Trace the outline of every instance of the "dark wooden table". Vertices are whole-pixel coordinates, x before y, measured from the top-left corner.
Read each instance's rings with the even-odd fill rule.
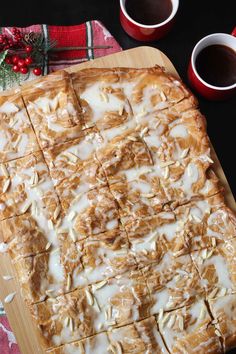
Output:
[[[1,4],[0,16],[1,26],[25,26],[36,23],[43,23],[60,25],[78,24],[87,20],[98,19],[102,21],[119,42],[124,49],[132,48],[143,44],[128,37],[121,27],[119,21],[119,0],[60,0],[20,1],[2,1]],[[146,44],[160,49],[171,59],[184,81],[187,82],[186,72],[187,66],[192,49],[197,41],[202,37],[211,33],[218,32],[223,32],[230,33],[233,28],[236,24],[236,4],[235,0],[225,0],[227,1],[199,0],[192,1],[186,0],[180,0],[180,6],[175,27],[167,37],[159,41]],[[234,194],[236,197],[236,149],[234,145],[236,141],[235,131],[236,123],[236,98],[230,100],[226,102],[209,102],[199,97],[201,111],[206,115],[208,124],[208,132]]]

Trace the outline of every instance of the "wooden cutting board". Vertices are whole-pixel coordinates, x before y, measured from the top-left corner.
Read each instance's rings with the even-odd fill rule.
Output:
[[[12,292],[16,291],[16,295],[12,303],[4,305],[9,321],[18,343],[22,354],[43,354],[45,353],[40,347],[36,332],[27,308],[26,307],[20,295],[20,289],[16,280],[4,281],[1,276],[15,273],[11,265],[10,259],[7,254],[0,254],[0,299],[3,301],[6,295]],[[160,51],[151,47],[144,46],[114,54],[77,65],[71,67],[66,70],[69,72],[76,72],[84,68],[97,67],[133,67],[138,68],[155,66],[157,64],[166,68],[167,71],[178,77],[178,73],[169,59]],[[225,189],[225,194],[228,206],[236,212],[236,204],[228,183],[222,168],[213,148],[212,149],[212,157],[215,162],[213,167],[220,179]],[[26,84],[31,86],[32,82]]]

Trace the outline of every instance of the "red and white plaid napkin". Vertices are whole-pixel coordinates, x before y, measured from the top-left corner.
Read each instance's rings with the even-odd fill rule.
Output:
[[[57,43],[56,47],[83,47],[106,46],[111,46],[107,49],[68,50],[66,51],[53,52],[53,58],[51,55],[49,60],[45,60],[43,71],[44,75],[56,70],[62,69],[69,66],[117,52],[121,51],[122,49],[114,38],[101,22],[95,20],[93,21],[89,21],[80,25],[72,26],[59,26],[39,25],[35,25],[24,28],[21,29],[24,34],[32,31],[42,33],[45,39],[58,42]],[[20,352],[13,333],[10,327],[1,302],[0,303],[0,354],[19,354]],[[0,33],[5,34],[11,33],[12,27],[0,27]],[[29,79],[35,78],[35,76],[30,76]]]

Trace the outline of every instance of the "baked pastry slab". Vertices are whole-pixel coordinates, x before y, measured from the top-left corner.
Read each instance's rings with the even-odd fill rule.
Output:
[[[179,257],[174,257],[171,251],[167,251],[157,263],[154,263],[143,268],[142,271],[146,280],[152,301],[151,312],[152,315],[166,311],[172,310],[189,305],[194,302],[198,298],[204,298],[205,294],[203,287],[203,282],[198,275],[197,270],[191,259],[190,255],[183,255]]]
[[[2,163],[22,157],[39,150],[39,146],[36,137],[29,119],[22,99],[20,95],[21,94],[9,95],[0,96],[0,163]]]
[[[125,353],[144,354],[146,353],[167,354],[168,352],[163,341],[161,336],[158,330],[156,320],[155,322],[155,317],[150,317],[146,319],[133,324],[114,329],[108,332],[109,337],[113,351],[110,352],[117,353]]]
[[[187,354],[192,354],[197,352],[201,354],[207,353],[212,354],[222,353],[223,351],[220,340],[216,332],[216,327],[212,324],[212,320],[204,301],[197,301],[190,306],[184,307],[183,308],[162,314],[157,319],[160,331],[167,346],[170,353]]]
[[[236,263],[236,238],[234,238],[209,249],[205,249],[191,253],[191,256],[197,268],[201,278],[204,282],[204,286],[207,292],[207,299],[213,298],[234,292],[236,292],[236,279],[235,275]]]
[[[104,331],[115,326],[128,324],[149,316],[150,299],[147,291],[145,282],[141,273],[137,271],[132,271],[124,275],[115,277],[110,279],[101,286],[93,286],[71,292],[67,294],[55,298],[51,298],[43,302],[34,305],[31,310],[38,326],[44,348],[54,347],[84,338]]]
[[[221,335],[223,339],[224,349],[226,351],[231,349],[235,347],[236,343],[236,294],[230,294],[232,295],[227,295],[213,299],[209,300],[210,309],[213,315],[215,323],[215,327],[217,328]]]
[[[49,174],[48,169],[41,152],[35,152],[35,153],[0,165],[0,189],[2,192],[0,196],[0,220],[1,220],[18,215],[24,214],[30,208],[34,210],[36,209],[47,208],[48,210],[49,217],[53,218],[54,213],[58,206],[59,202],[56,194]]]
[[[54,354],[71,354],[69,353],[76,354],[95,354],[99,353],[106,354],[110,354],[112,353],[110,349],[111,345],[108,336],[106,332],[105,332],[98,334],[79,341],[63,345],[64,346],[47,351],[47,353]]]
[[[64,71],[60,71],[44,78],[32,86],[27,86],[22,89],[22,95],[31,121],[38,139],[41,149],[76,138],[80,135],[83,125],[81,113],[81,109],[78,103],[71,81],[70,75]]]

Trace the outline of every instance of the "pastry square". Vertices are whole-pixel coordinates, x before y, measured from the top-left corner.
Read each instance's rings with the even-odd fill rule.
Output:
[[[47,351],[47,353],[54,354],[67,354],[71,353],[78,354],[99,354],[97,353],[106,354],[111,354],[110,346],[111,346],[108,336],[106,332],[101,333],[79,341],[63,345],[63,346]]]
[[[210,248],[222,243],[235,237],[236,233],[236,219],[234,214],[225,204],[223,194],[217,194],[213,196],[205,199],[194,200],[187,204],[176,208],[174,212],[179,220],[181,231],[185,236],[190,252],[206,248]]]
[[[132,269],[136,268],[136,263],[134,257],[129,251],[129,246],[126,234],[121,228],[119,228],[109,231],[89,237],[85,240],[75,242],[71,233],[59,234],[60,240],[61,258],[67,274],[71,279],[71,288],[75,288],[94,283],[101,282],[101,286],[104,280],[124,273]]]
[[[131,246],[130,247],[137,261],[140,266],[156,262],[163,256],[168,249],[175,255],[180,255],[188,252],[188,247],[184,236],[179,227],[179,221],[171,210],[167,212],[162,212],[155,216],[141,219],[135,219],[131,218],[126,220],[124,224],[128,237]]]
[[[101,164],[106,174],[106,176],[110,185],[121,181],[126,181],[128,182],[134,179],[139,175],[142,170],[153,165],[152,159],[149,151],[145,143],[142,139],[134,130],[129,130],[111,140],[104,148],[99,149],[96,153],[97,157]]]
[[[206,154],[206,155],[210,156],[210,150],[209,139],[206,133],[205,120],[198,110],[192,110],[185,112],[180,115],[174,115],[169,112],[169,110],[165,110],[147,119],[140,119],[138,130],[152,153],[153,160],[157,163],[158,161],[163,162],[171,162],[180,161],[188,156],[192,158]]]
[[[152,216],[157,214],[162,211],[165,204],[168,201],[163,188],[161,188],[160,180],[156,177],[151,176],[148,178],[144,178],[147,176],[143,175],[141,177],[129,182],[123,181],[116,183],[110,185],[110,190],[118,204],[121,218],[124,218],[129,216],[135,218],[142,218]]]
[[[190,256],[186,254],[179,257],[174,257],[172,253],[167,250],[165,254],[158,261],[158,263],[154,263],[143,268],[142,271],[146,279],[152,300],[151,314],[156,314],[165,311],[171,310],[188,305],[189,305],[195,301],[197,297],[203,297],[205,294],[203,288],[203,284],[192,261]]]
[[[35,152],[35,153],[0,165],[0,190],[2,190],[0,197],[0,220],[1,220],[25,213],[30,208],[34,213],[43,208],[47,208],[49,217],[52,218],[59,207],[59,202],[53,187],[46,163],[41,152]]]
[[[202,354],[206,353],[213,354],[219,354],[223,352],[219,338],[215,332],[215,328],[212,323],[211,317],[203,300],[193,303],[191,306],[182,308],[157,317],[160,331],[170,353],[181,354],[185,353],[192,354],[197,352]]]
[[[24,299],[28,303],[34,303],[45,300],[46,297],[54,297],[59,294],[64,292],[66,287],[66,281],[64,268],[60,261],[60,257],[59,252],[55,251],[39,254],[35,256],[26,257],[14,262],[14,268],[16,272],[18,281],[20,282],[21,288],[21,293]]]
[[[187,98],[192,96],[189,90],[177,79],[168,74],[168,76],[161,67],[156,66],[152,68],[136,69],[128,69],[124,68],[118,69],[121,84],[124,88],[124,92],[131,105],[134,116],[142,115],[143,116],[168,108]]]
[[[196,158],[187,158],[180,162],[178,161],[173,164],[165,163],[161,165],[162,174],[161,183],[169,202],[173,204],[173,207],[186,203],[195,198],[205,198],[214,195],[222,190],[218,179],[212,170],[209,168],[212,162],[207,155],[203,155]],[[156,169],[157,170],[161,167],[158,165]]]
[[[220,296],[224,295],[227,293],[236,292],[236,238],[226,241],[216,247],[209,248],[194,252],[191,255],[193,260],[204,283],[205,288],[207,292],[207,298],[209,299]]]
[[[29,119],[22,99],[19,94],[12,95],[8,95],[0,96],[0,163],[2,163],[22,157],[39,150],[39,146],[34,132]]]
[[[63,219],[59,229],[59,233],[73,233],[73,239],[79,240],[98,234],[118,228],[120,223],[119,220],[118,208],[113,196],[107,187],[105,186],[98,189],[96,188],[84,193],[80,193],[75,195],[74,199],[67,202],[67,198],[61,198],[64,218]]]
[[[70,293],[53,298],[47,299],[46,301],[36,304],[31,307],[31,312],[39,331],[42,346],[46,349],[79,340],[92,335],[95,334],[94,322],[98,315],[97,308],[89,303],[87,294],[90,294],[88,290],[81,289]]]
[[[91,286],[91,293],[100,310],[98,317],[94,323],[96,327],[101,328],[101,330],[108,329],[116,325],[120,326],[134,322],[150,316],[150,311],[151,301],[145,280],[141,272],[137,270],[132,270],[126,273],[107,280],[106,282],[95,284]]]
[[[215,326],[220,333],[223,339],[224,348],[225,352],[235,347],[236,345],[236,294],[228,295],[209,300],[209,306],[215,321]]]
[[[56,228],[55,223],[57,221],[50,219],[48,213],[47,208],[45,209],[40,209],[37,213],[33,213],[27,212],[24,214],[17,216],[1,221],[0,225],[1,229],[1,237],[4,243],[6,243],[8,247],[8,252],[13,260],[34,255],[41,253],[46,252],[50,249],[54,249],[58,247],[59,243],[57,236]]]
[[[133,118],[133,113],[130,104],[125,95],[123,84],[119,82],[119,70],[107,69],[92,69],[88,70],[83,70],[77,73],[72,74],[73,85],[83,111],[83,115],[86,127],[96,126],[100,130],[106,141],[109,141],[113,137],[120,133],[125,126],[132,127],[136,126],[135,121]]]
[[[158,330],[156,320],[155,322],[155,317],[150,317],[146,319],[138,322],[134,322],[133,324],[122,327],[109,331],[108,334],[114,354],[119,352],[127,354],[143,354],[147,353],[164,354],[168,354],[167,350],[160,334]]]
[[[71,81],[70,75],[64,71],[60,71],[60,72],[49,75],[33,85],[33,87],[27,86],[22,89],[22,93],[30,119],[32,123],[40,145],[42,149],[60,143],[76,138],[80,135],[83,123],[82,118],[81,109],[77,100]]]
[[[141,274],[136,271],[127,274],[126,276],[111,278],[101,286],[96,285],[84,289],[76,290],[67,294],[46,300],[31,307],[32,314],[38,326],[42,343],[45,349],[76,341],[103,331],[113,327],[117,324],[127,324],[145,317],[149,316],[149,312],[150,300]]]
[[[43,151],[55,187],[60,198],[62,204],[67,209],[75,197],[90,190],[91,189],[98,188],[107,184],[106,178],[101,166],[94,155],[95,151],[101,144],[101,138],[95,129],[89,129],[89,130],[82,132],[80,138],[61,144],[54,146]]]

